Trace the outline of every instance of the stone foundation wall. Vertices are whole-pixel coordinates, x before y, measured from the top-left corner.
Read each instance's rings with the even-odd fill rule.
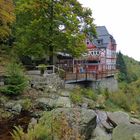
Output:
[[[85,87],[89,87],[95,89],[101,88],[105,89],[109,89],[107,90],[114,92],[118,90],[118,82],[113,76],[111,77],[105,78],[98,81],[89,81],[83,82],[79,83],[81,82],[77,83],[65,84],[65,88],[72,89],[73,89],[77,86]]]
[[[99,88],[108,89],[110,91],[114,92],[118,90],[118,81],[113,77],[109,77],[107,78],[101,79],[100,81],[92,82],[92,88],[96,89]]]
[[[100,85],[101,87],[106,88],[110,91],[117,91],[118,89],[118,81],[113,77],[109,77],[111,78],[106,78],[102,80],[101,79]]]

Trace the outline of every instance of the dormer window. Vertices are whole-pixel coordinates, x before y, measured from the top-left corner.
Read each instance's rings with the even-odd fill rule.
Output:
[[[103,40],[102,39],[98,39],[97,41],[98,45],[99,45],[103,44]]]
[[[98,44],[102,43],[100,41],[100,40],[97,40]]]

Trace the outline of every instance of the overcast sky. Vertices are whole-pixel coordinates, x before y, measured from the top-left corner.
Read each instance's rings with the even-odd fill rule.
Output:
[[[79,0],[83,5],[84,6],[89,7],[93,12],[94,22],[97,26],[101,26],[104,25],[108,29],[109,33],[113,35],[117,43],[117,50],[119,50],[124,54],[134,58],[135,59],[139,61],[140,61],[140,0]]]

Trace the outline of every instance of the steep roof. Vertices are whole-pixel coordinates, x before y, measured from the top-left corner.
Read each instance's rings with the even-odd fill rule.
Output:
[[[116,44],[116,42],[112,35],[111,36],[105,26],[97,26],[96,29],[97,34],[96,38],[94,38],[93,42],[96,46],[97,47],[107,47],[107,45],[111,42],[114,44]]]
[[[109,34],[105,26],[97,26],[96,29],[98,37],[99,36],[109,35]]]

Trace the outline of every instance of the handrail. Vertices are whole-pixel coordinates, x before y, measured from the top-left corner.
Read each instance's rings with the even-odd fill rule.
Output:
[[[89,80],[98,80],[112,75],[116,73],[118,71],[114,70],[110,70],[108,71],[107,69],[106,71],[98,73],[92,73],[88,72],[82,73],[76,73],[78,72],[74,73],[66,73],[65,77],[65,81],[73,80],[77,82],[79,80],[86,80],[84,81]]]

